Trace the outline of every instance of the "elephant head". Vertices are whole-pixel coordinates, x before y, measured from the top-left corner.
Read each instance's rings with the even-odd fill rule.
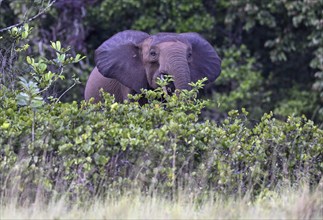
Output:
[[[212,46],[204,39],[196,33],[184,33],[180,34],[170,33],[161,33],[154,35],[150,35],[140,31],[127,30],[116,34],[106,41],[96,50],[95,55],[96,67],[92,72],[87,84],[85,92],[85,100],[94,97],[99,100],[98,94],[101,87],[105,90],[116,96],[117,101],[121,101],[127,98],[127,93],[139,93],[141,88],[157,88],[156,79],[167,74],[172,76],[174,80],[174,85],[176,89],[190,89],[189,82],[195,82],[202,78],[207,77],[209,82],[214,81],[219,75],[221,71],[221,60]]]

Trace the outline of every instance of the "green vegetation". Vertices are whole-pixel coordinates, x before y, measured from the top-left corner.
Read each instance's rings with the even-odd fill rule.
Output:
[[[63,47],[71,46],[70,53],[74,56],[78,53],[86,54],[87,58],[82,60],[79,66],[72,65],[65,67],[66,72],[70,73],[67,80],[62,81],[52,88],[49,95],[58,98],[74,83],[72,75],[80,79],[80,84],[75,85],[68,94],[62,97],[62,101],[81,100],[86,80],[93,67],[93,52],[104,41],[117,32],[128,29],[137,29],[153,34],[157,32],[198,32],[208,40],[219,52],[224,64],[222,75],[213,85],[209,85],[205,96],[213,100],[206,115],[211,118],[217,119],[232,109],[246,108],[254,120],[259,120],[264,113],[272,111],[281,118],[285,119],[292,114],[299,116],[305,115],[320,126],[323,120],[322,93],[323,63],[321,54],[323,49],[322,25],[321,10],[323,2],[319,0],[312,0],[259,2],[258,0],[237,1],[233,0],[220,0],[215,2],[211,0],[178,1],[168,0],[159,1],[141,0],[85,0],[81,1],[73,0],[64,1],[60,0],[36,0],[14,1],[4,0],[0,2],[0,30],[15,24],[23,23],[35,17],[31,23],[33,27],[28,42],[29,48],[25,51],[33,58],[50,55],[55,58],[55,51],[45,51],[52,42],[61,41]],[[15,84],[11,79],[25,74],[27,70],[22,67],[25,60],[14,54],[18,42],[10,40],[4,34],[0,44],[3,60],[0,71],[8,86],[8,82]],[[10,59],[10,55],[17,59]]]
[[[0,218],[118,218],[137,217],[154,218],[297,218],[306,219],[323,218],[322,201],[323,141],[322,118],[322,32],[320,16],[321,1],[276,1],[268,3],[251,0],[245,1],[188,1],[112,1],[108,0],[62,1],[47,0],[31,1],[5,1],[0,1],[0,166]],[[216,82],[203,90],[203,80],[193,84],[191,91],[182,91],[175,95],[168,95],[160,88],[153,90],[142,90],[142,94],[129,97],[130,101],[118,104],[110,94],[104,94],[105,101],[95,104],[81,101],[85,81],[93,66],[93,51],[103,41],[119,30],[134,28],[153,33],[161,31],[172,31],[176,32],[197,31],[207,38],[221,53],[223,72]],[[137,102],[143,95],[148,99],[148,104],[140,106]],[[166,79],[159,85],[166,85],[171,79]]]
[[[70,191],[72,196],[81,197],[85,195],[103,195],[116,186],[126,189],[136,186],[147,192],[159,191],[173,196],[178,186],[191,189],[202,195],[210,189],[228,195],[257,195],[267,188],[271,190],[286,181],[293,186],[305,181],[314,187],[319,183],[323,166],[322,159],[323,131],[306,118],[291,117],[285,122],[276,120],[271,113],[264,115],[259,123],[251,125],[247,117],[248,113],[243,108],[241,113],[231,110],[228,117],[219,125],[211,121],[199,121],[198,116],[206,102],[196,98],[198,89],[202,87],[202,82],[197,82],[191,91],[184,91],[177,95],[168,96],[161,88],[154,91],[143,90],[141,94],[148,98],[148,104],[141,106],[136,102],[128,102],[123,104],[115,103],[113,97],[105,93],[105,102],[96,104],[81,102],[80,106],[76,103],[56,103],[48,104],[36,110],[31,106],[18,106],[16,101],[10,93],[2,90],[0,106],[3,110],[0,114],[1,133],[0,140],[1,148],[0,176],[4,189],[3,193],[10,188],[20,186],[14,191],[22,198],[40,193],[50,194]],[[131,96],[136,101],[141,95]]]

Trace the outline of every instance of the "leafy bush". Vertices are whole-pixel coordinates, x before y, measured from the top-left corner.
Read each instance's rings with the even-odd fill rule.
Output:
[[[143,90],[141,95],[131,96],[135,101],[144,95],[148,100],[148,104],[141,106],[136,102],[116,103],[110,95],[104,93],[105,101],[97,104],[85,103],[54,103],[46,105],[36,111],[29,106],[19,107],[14,99],[14,95],[4,89],[1,90],[0,98],[0,143],[1,147],[0,178],[2,185],[2,193],[7,192],[10,187],[18,189],[22,196],[34,195],[40,191],[50,193],[68,190],[72,195],[101,194],[116,186],[129,186],[136,185],[148,192],[158,189],[170,192],[179,187],[184,187],[194,191],[215,190],[227,194],[239,192],[243,194],[247,192],[259,193],[263,188],[272,188],[287,180],[293,185],[305,180],[315,185],[319,182],[323,166],[322,159],[323,131],[305,118],[291,117],[285,122],[276,120],[271,113],[264,115],[258,124],[251,126],[247,117],[248,113],[243,108],[242,113],[235,111],[229,112],[229,116],[220,126],[211,121],[199,122],[198,117],[202,108],[206,106],[206,101],[197,99],[198,89],[202,87],[202,82],[193,85],[193,90],[170,96],[165,94],[161,88],[154,91]]]
[[[301,115],[305,113],[307,114],[305,115],[312,115],[312,118],[315,118],[315,112],[313,112],[313,109],[316,109],[316,104],[318,97],[317,95],[313,95],[313,91],[303,90],[300,88],[295,87],[295,88],[285,91],[285,93],[289,95],[289,98],[282,99],[282,101],[277,106],[274,110],[274,114],[281,115],[287,117],[290,115]]]
[[[32,36],[28,41],[28,54],[44,54],[50,52],[44,50],[51,42],[59,39],[65,48],[67,44],[72,46],[71,54],[75,55],[80,51],[89,58],[82,61],[80,66],[69,66],[64,69],[78,76],[82,84],[75,86],[67,96],[63,96],[62,101],[81,100],[86,80],[94,65],[94,51],[102,42],[118,32],[127,29],[138,29],[149,33],[164,32],[198,32],[219,50],[231,52],[222,52],[223,63],[231,64],[223,67],[223,73],[220,77],[222,90],[218,90],[216,82],[211,89],[219,91],[215,96],[222,97],[220,109],[222,114],[226,113],[231,105],[233,109],[247,108],[253,118],[259,119],[264,112],[273,111],[285,116],[290,115],[290,111],[299,116],[304,114],[322,126],[323,113],[322,100],[323,94],[322,55],[322,28],[320,24],[321,16],[322,1],[290,1],[260,2],[256,0],[241,1],[231,0],[224,0],[212,1],[208,0],[178,1],[167,0],[159,1],[144,1],[127,0],[119,1],[105,0],[95,1],[91,0],[71,1],[37,0],[13,1],[6,0],[1,2],[0,15],[0,26],[8,28],[0,28],[0,33],[16,24],[18,29],[32,18],[33,25]],[[10,40],[5,43],[0,42],[0,71],[4,76],[0,80],[6,82],[14,80],[19,73],[23,72],[25,66],[12,65],[17,59],[15,49],[19,45],[17,41]],[[60,81],[55,88],[58,97],[75,81],[71,80]],[[300,89],[302,101],[312,94],[313,98],[309,104],[294,98],[300,94],[295,88]],[[215,101],[210,112],[219,110]],[[241,54],[241,58],[232,58],[228,55]],[[249,66],[262,67],[254,69]],[[19,59],[21,63],[26,59]]]
[[[32,199],[43,193],[52,194],[69,191],[71,196],[94,195],[101,195],[119,185],[125,190],[129,187],[136,186],[148,193],[159,190],[174,194],[176,189],[182,187],[192,192],[202,193],[216,190],[224,194],[248,193],[260,195],[278,185],[288,183],[293,186],[305,181],[315,185],[319,182],[322,174],[322,150],[323,140],[322,130],[304,117],[288,117],[285,122],[275,119],[272,113],[262,114],[267,108],[270,93],[265,92],[265,81],[258,70],[254,68],[257,64],[255,60],[244,46],[238,48],[232,47],[224,52],[223,72],[216,84],[221,93],[213,96],[213,102],[218,103],[221,110],[228,113],[228,117],[220,123],[199,119],[203,107],[216,107],[206,101],[197,99],[198,91],[202,86],[202,82],[194,83],[192,91],[185,91],[169,96],[160,87],[154,91],[143,90],[142,94],[128,97],[135,102],[116,103],[113,98],[106,93],[104,102],[96,104],[84,102],[61,103],[59,99],[51,98],[49,88],[53,85],[65,80],[62,74],[64,65],[80,61],[81,55],[71,56],[56,40],[50,47],[55,50],[53,59],[46,59],[45,55],[29,57],[19,56],[20,52],[28,51],[29,46],[25,41],[32,29],[26,24],[11,29],[6,37],[12,43],[8,51],[15,51],[13,56],[1,48],[1,56],[10,61],[1,67],[2,75],[0,87],[0,169],[1,195],[10,195],[16,193],[22,198]],[[190,4],[170,4],[166,1],[156,5],[147,0],[146,4],[151,8],[143,15],[135,11],[130,10],[136,20],[123,20],[124,24],[117,23],[118,28],[132,26],[156,33],[152,28],[158,26],[163,30],[184,31],[189,27],[196,31],[207,30],[210,38],[215,39],[212,33],[215,20],[211,19],[214,7],[205,8],[210,2]],[[90,17],[99,14],[98,23],[115,33],[115,29],[106,27],[101,23],[111,24],[110,20],[119,20],[120,16],[128,13],[129,7],[141,7],[134,1],[116,3],[109,13],[99,7],[89,11]],[[300,111],[296,113],[310,112],[319,99],[303,103],[298,100],[300,94],[302,100],[308,100],[310,93],[299,93],[292,91],[290,95],[293,99],[277,105],[275,112],[285,116],[290,115],[291,106]],[[176,23],[155,19],[151,12],[158,11],[160,6],[176,19]],[[236,25],[230,22],[229,16],[225,23],[229,25],[229,34],[234,42],[234,30]],[[270,54],[279,53],[281,46],[270,45],[270,41],[267,46],[271,48]],[[21,71],[28,74],[26,78],[20,78],[21,89],[15,90]],[[245,6],[236,5],[237,9],[229,8],[223,0],[220,5],[227,10],[239,10]],[[135,101],[144,96],[149,101],[142,107]],[[110,9],[110,0],[102,1],[103,9]],[[205,16],[197,17],[192,11],[205,12]],[[72,87],[77,81],[76,74],[72,71]],[[261,117],[261,120],[256,123],[248,118]],[[199,25],[190,24],[195,18],[199,21]],[[14,4],[5,3],[6,7],[15,8]],[[284,56],[277,56],[280,62],[285,60]],[[294,51],[287,49],[284,54],[290,54]],[[184,14],[177,18],[177,10]],[[320,85],[315,84],[315,88],[320,92]],[[242,112],[229,110],[242,108]],[[256,24],[250,23],[248,30]],[[0,23],[7,22],[0,17]],[[273,26],[268,19],[267,26]],[[23,67],[16,64],[17,59]],[[279,77],[276,81],[281,86]],[[238,13],[230,13],[233,17]],[[45,105],[44,98],[49,103]],[[240,29],[246,27],[241,24]]]
[[[265,92],[263,87],[264,83],[260,71],[257,70],[255,66],[255,59],[251,57],[249,52],[246,47],[242,45],[240,48],[234,47],[225,49],[221,66],[222,68],[221,75],[214,83],[216,91],[212,96],[212,100],[207,107],[210,112],[216,108],[219,112],[226,113],[233,109],[239,109],[244,108],[251,113],[251,117],[260,119],[263,113],[269,110],[266,106],[268,103],[270,92]]]

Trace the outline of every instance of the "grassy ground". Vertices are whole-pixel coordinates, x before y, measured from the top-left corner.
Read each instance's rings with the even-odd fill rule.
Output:
[[[299,190],[285,189],[280,191],[267,191],[252,201],[246,197],[237,199],[214,196],[215,199],[196,200],[190,198],[189,194],[181,193],[175,201],[170,200],[160,196],[146,196],[136,193],[127,196],[115,197],[111,196],[103,200],[90,200],[83,206],[73,205],[66,203],[63,199],[45,204],[40,200],[32,205],[20,206],[13,200],[10,202],[6,201],[2,198],[0,209],[0,219],[323,219],[323,195],[322,191],[317,190],[311,193],[305,189]]]

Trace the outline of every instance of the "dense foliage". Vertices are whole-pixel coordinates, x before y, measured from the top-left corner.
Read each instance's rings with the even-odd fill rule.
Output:
[[[273,118],[271,113],[263,116],[260,122],[252,127],[248,121],[246,112],[231,111],[221,126],[211,121],[198,122],[198,115],[207,102],[196,99],[198,85],[191,91],[182,93],[178,96],[165,96],[162,89],[142,92],[149,98],[149,104],[142,106],[135,102],[121,104],[115,103],[113,97],[105,95],[105,103],[93,104],[82,102],[80,106],[76,103],[47,105],[35,111],[29,107],[19,107],[14,99],[2,89],[0,121],[1,129],[0,141],[1,147],[0,178],[5,188],[11,188],[18,179],[20,192],[26,192],[25,188],[51,192],[70,189],[74,194],[80,190],[92,193],[99,193],[108,189],[114,184],[128,186],[133,181],[147,191],[161,188],[165,190],[184,185],[192,190],[202,191],[212,189],[225,193],[236,193],[257,192],[261,189],[272,188],[287,180],[293,185],[305,180],[315,185],[319,182],[323,168],[322,159],[323,131],[305,118],[290,117],[286,122],[279,121]],[[165,98],[165,101],[156,101],[156,97]]]
[[[255,195],[283,184],[298,185],[305,182],[315,187],[321,179],[323,167],[323,132],[320,126],[322,118],[322,68],[321,45],[322,33],[316,24],[322,22],[319,18],[320,1],[288,1],[265,3],[249,0],[243,4],[239,1],[194,1],[190,2],[170,1],[137,1],[131,0],[114,2],[109,0],[68,1],[41,0],[37,1],[0,1],[0,24],[4,26],[0,40],[1,69],[0,90],[0,195],[18,194],[23,201],[43,193],[52,194],[68,191],[72,199],[84,195],[100,195],[120,185],[122,189],[135,186],[148,193],[160,190],[173,195],[177,188],[184,188],[198,194],[215,190],[224,194],[244,195],[248,193]],[[82,87],[75,86],[84,83],[92,66],[92,52],[104,40],[116,32],[130,28],[134,28],[153,33],[160,31],[198,31],[220,50],[222,60],[222,75],[213,85],[209,85],[202,91],[203,81],[195,82],[191,91],[182,91],[176,95],[167,95],[160,87],[154,91],[142,90],[142,94],[130,97],[132,102],[116,103],[110,95],[104,93],[104,102],[96,104],[79,101],[82,97]],[[136,102],[141,96],[145,96],[149,103],[141,106]],[[88,59],[75,52],[79,50],[88,55]],[[27,21],[9,27],[20,19]],[[209,101],[201,100],[200,96],[208,97]],[[169,80],[158,82],[164,86]],[[273,114],[281,116],[279,121]],[[79,10],[83,13],[72,13]],[[3,16],[10,12],[11,16]]]
[[[208,91],[205,95],[213,100],[206,115],[216,119],[230,109],[244,107],[249,111],[253,118],[259,120],[262,114],[271,110],[276,114],[285,117],[292,114],[300,116],[304,114],[316,122],[321,123],[323,118],[322,97],[322,62],[323,34],[321,10],[323,6],[323,1],[265,1],[249,0],[245,1],[227,0],[211,1],[207,0],[187,1],[179,1],[165,0],[161,1],[139,0],[123,0],[119,1],[105,0],[65,0],[13,1],[5,0],[1,3],[0,27],[5,27],[27,20],[40,12],[50,4],[54,3],[47,13],[32,21],[34,29],[28,53],[44,55],[46,46],[52,41],[60,40],[64,46],[68,45],[72,46],[72,55],[77,51],[87,55],[88,59],[81,62],[82,66],[70,67],[70,71],[78,75],[82,83],[74,88],[63,100],[69,100],[82,99],[83,89],[88,75],[93,67],[93,51],[105,40],[117,32],[127,29],[136,29],[152,33],[163,31],[174,32],[185,32],[194,31],[201,34],[214,45],[219,52],[224,63],[223,75],[212,85],[208,87]],[[6,58],[7,67],[2,69],[4,76],[10,79],[10,74],[24,73],[16,67],[14,73],[8,70],[12,60],[7,57],[11,53],[1,50],[1,54]],[[62,93],[67,85],[55,87],[57,98]],[[1,44],[9,48],[13,45],[3,41]],[[216,109],[219,98],[222,105]]]

